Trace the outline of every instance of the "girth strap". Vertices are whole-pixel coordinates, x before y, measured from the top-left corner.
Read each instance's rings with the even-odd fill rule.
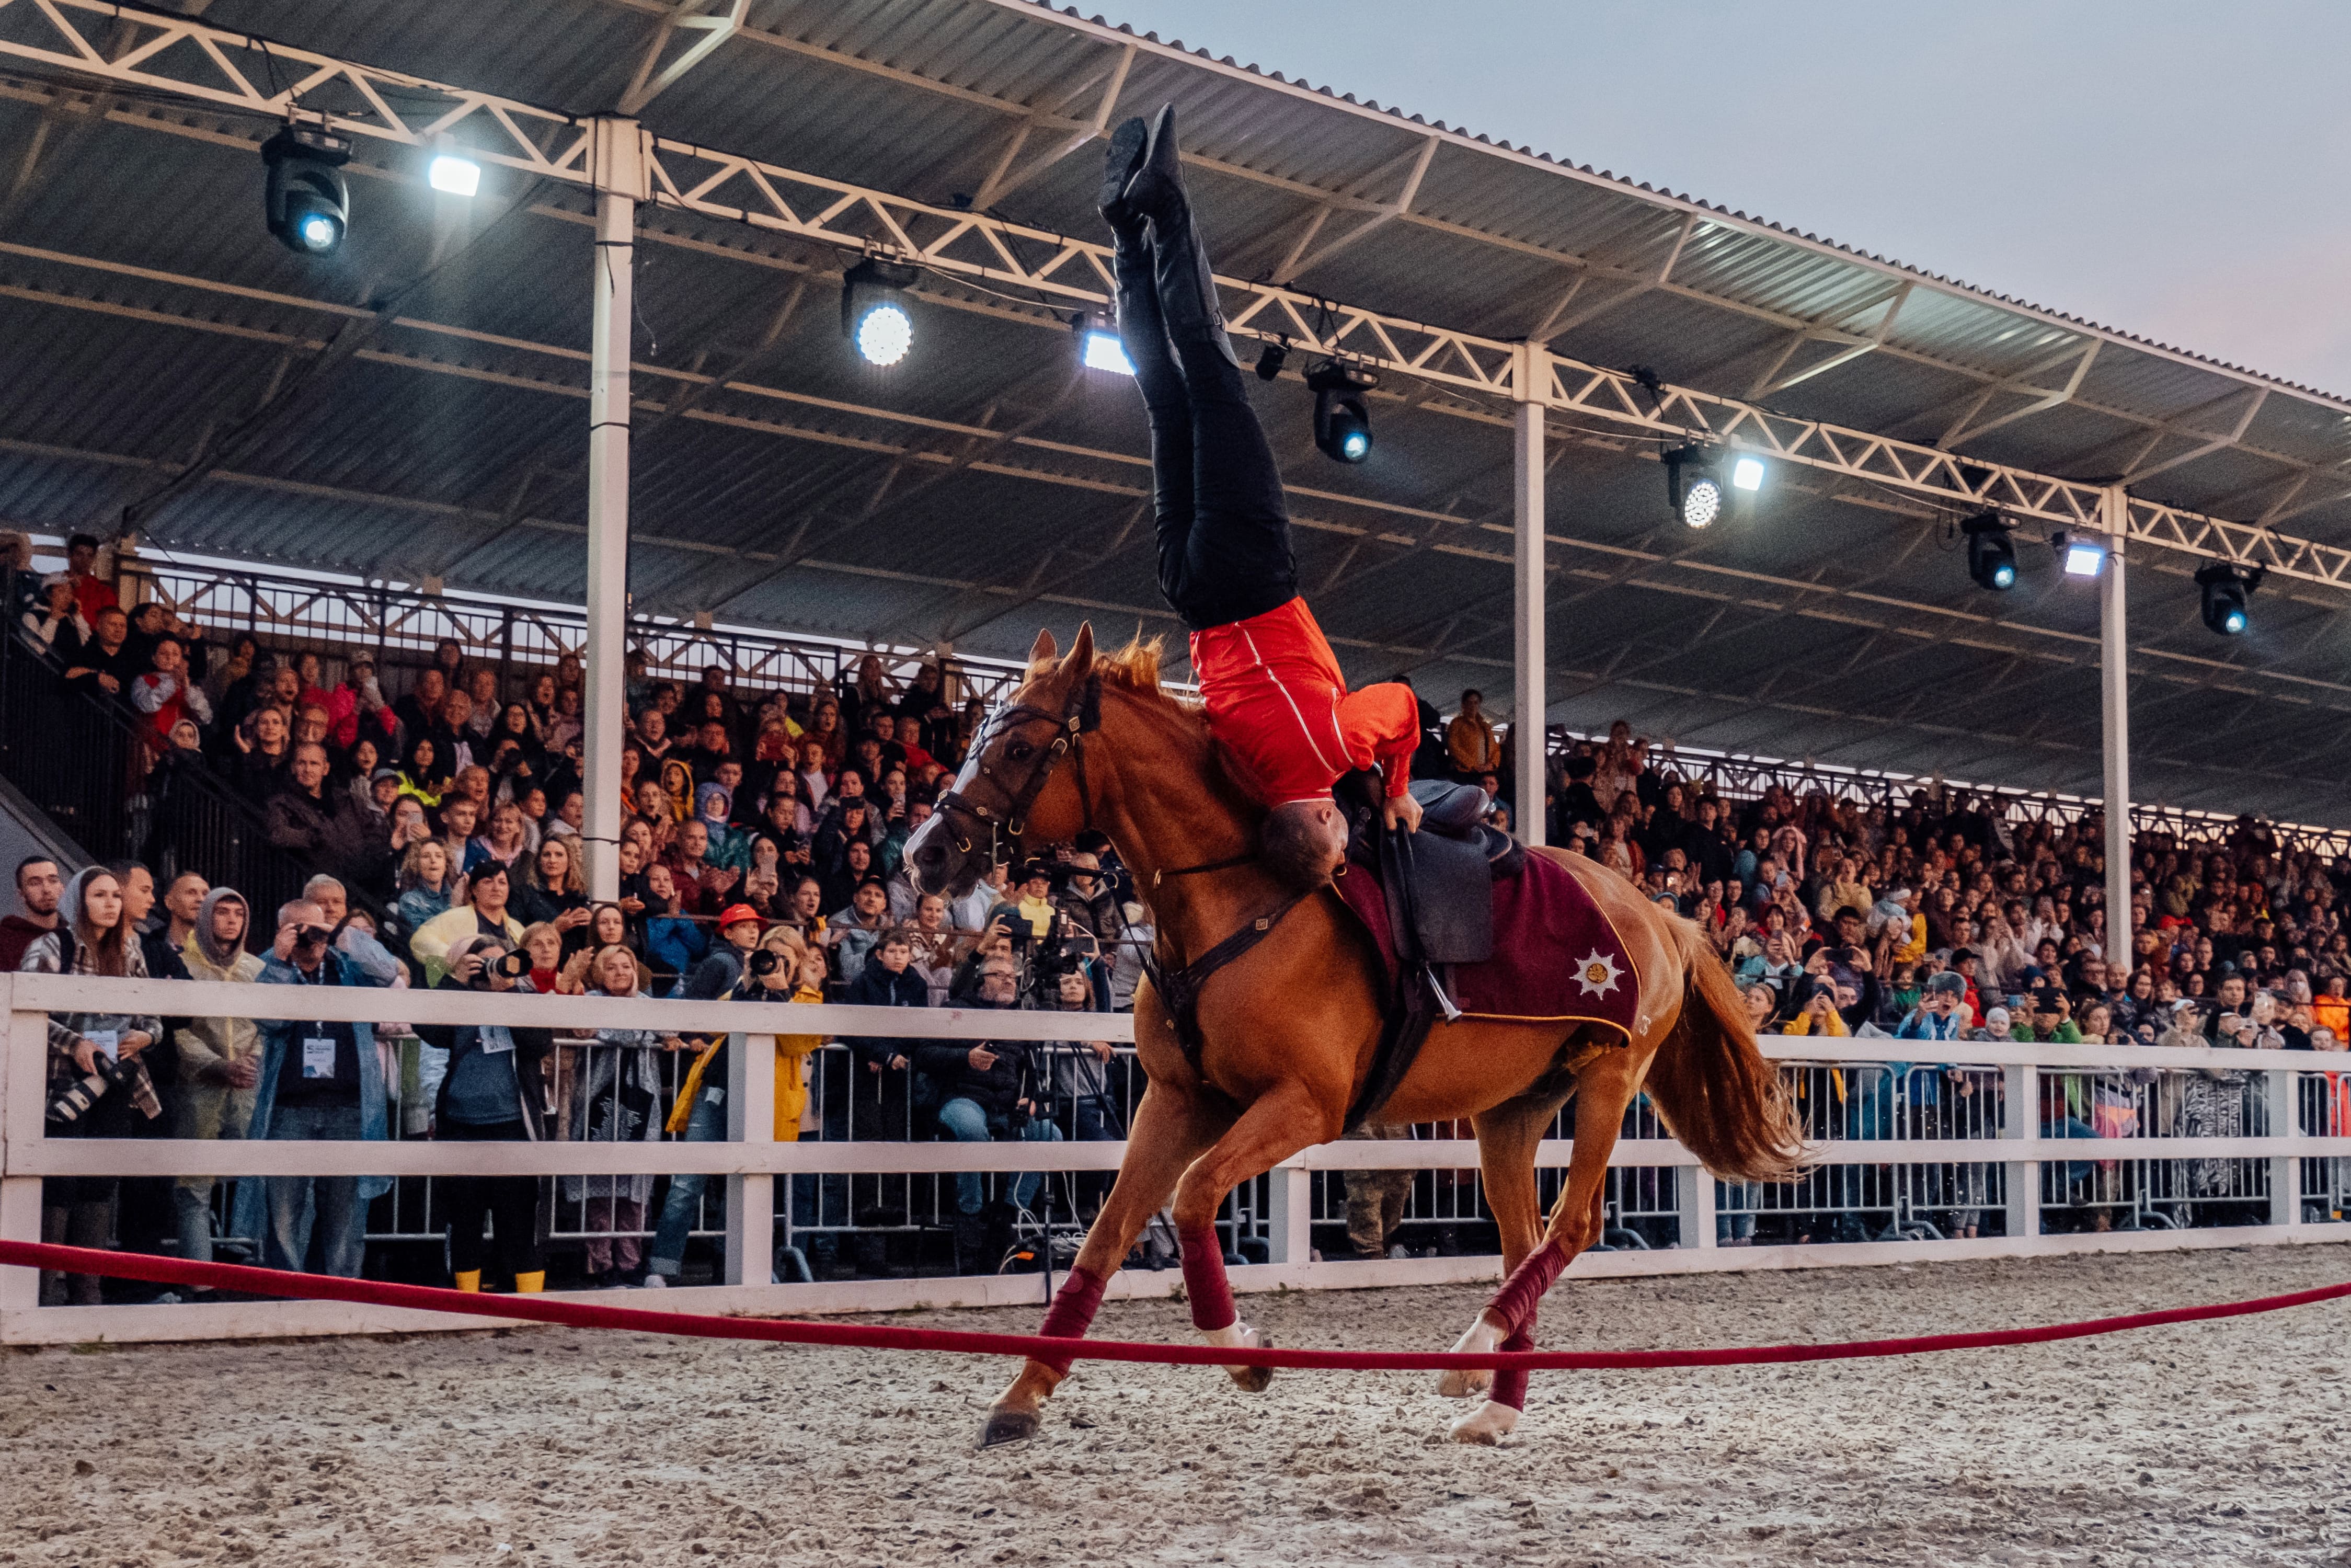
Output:
[[[1196,1016],[1199,998],[1207,981],[1218,971],[1245,956],[1268,936],[1310,894],[1298,892],[1269,914],[1256,917],[1212,946],[1193,963],[1170,972],[1159,958],[1156,946],[1144,957],[1144,968],[1167,1011],[1185,1055],[1196,1072],[1199,1069],[1204,1043]]]

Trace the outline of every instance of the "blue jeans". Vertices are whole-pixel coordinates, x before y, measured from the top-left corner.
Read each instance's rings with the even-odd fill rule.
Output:
[[[2098,1134],[2093,1127],[2070,1114],[2059,1119],[2044,1122],[2041,1129],[2041,1136],[2049,1139],[2096,1138]],[[2069,1187],[2086,1181],[2093,1168],[2093,1163],[2088,1161],[2065,1162],[2064,1168]]]
[[[1718,1242],[1731,1240],[1752,1240],[1756,1221],[1753,1210],[1761,1195],[1759,1187],[1733,1180],[1718,1184]],[[1715,1179],[1704,1171],[1695,1173],[1695,1179],[1703,1181]]]
[[[673,1176],[647,1258],[647,1270],[674,1281],[682,1270],[684,1253],[704,1195],[712,1178],[706,1174]],[[685,1143],[726,1141],[727,1128],[724,1087],[705,1085],[699,1090],[684,1134]]]
[[[324,1274],[354,1279],[360,1275],[364,1251],[365,1207],[358,1199],[359,1176],[276,1176],[265,1178],[266,1222],[261,1261],[264,1268],[303,1270],[314,1231],[319,1242]],[[361,1135],[360,1110],[357,1103],[277,1106],[271,1118],[269,1134],[271,1140],[359,1140]]]
[[[936,1113],[940,1125],[958,1142],[992,1142],[989,1118],[977,1103],[959,1096],[947,1102]],[[962,1172],[956,1176],[956,1199],[959,1211],[969,1216],[979,1213],[983,1206],[984,1186],[981,1172]],[[1016,1176],[1008,1199],[1017,1207],[1027,1207],[1041,1183],[1042,1173],[1029,1170]],[[1031,1117],[1019,1135],[1021,1141],[1061,1141],[1061,1129],[1041,1117]]]

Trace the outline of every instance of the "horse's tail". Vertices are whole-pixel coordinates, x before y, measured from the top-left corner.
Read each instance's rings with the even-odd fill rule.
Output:
[[[1676,917],[1670,921],[1687,977],[1684,1002],[1677,1024],[1660,1045],[1646,1079],[1646,1091],[1677,1139],[1720,1178],[1747,1181],[1786,1180],[1802,1172],[1806,1150],[1790,1096],[1773,1063],[1761,1053],[1730,974],[1692,922]]]

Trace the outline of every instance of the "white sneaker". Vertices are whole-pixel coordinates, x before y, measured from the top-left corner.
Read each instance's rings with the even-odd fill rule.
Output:
[[[668,1288],[669,1282],[666,1278],[657,1273],[648,1272],[643,1282],[643,1288]]]

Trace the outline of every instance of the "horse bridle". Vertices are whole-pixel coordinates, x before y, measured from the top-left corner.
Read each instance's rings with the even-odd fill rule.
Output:
[[[1091,675],[1071,693],[1061,714],[1027,703],[1008,703],[992,713],[972,742],[973,783],[986,779],[1006,800],[1000,811],[973,800],[960,789],[951,789],[938,797],[934,809],[954,827],[953,817],[957,813],[987,827],[991,868],[1006,863],[1023,849],[1027,816],[1064,756],[1071,759],[1086,828],[1092,828],[1092,806],[1085,776],[1083,735],[1100,728],[1100,675]],[[1034,763],[1016,786],[1007,781],[987,758],[990,748],[1017,727],[1044,721],[1057,726],[1053,739],[1033,754]],[[973,849],[971,835],[958,831],[955,848],[967,856]]]

